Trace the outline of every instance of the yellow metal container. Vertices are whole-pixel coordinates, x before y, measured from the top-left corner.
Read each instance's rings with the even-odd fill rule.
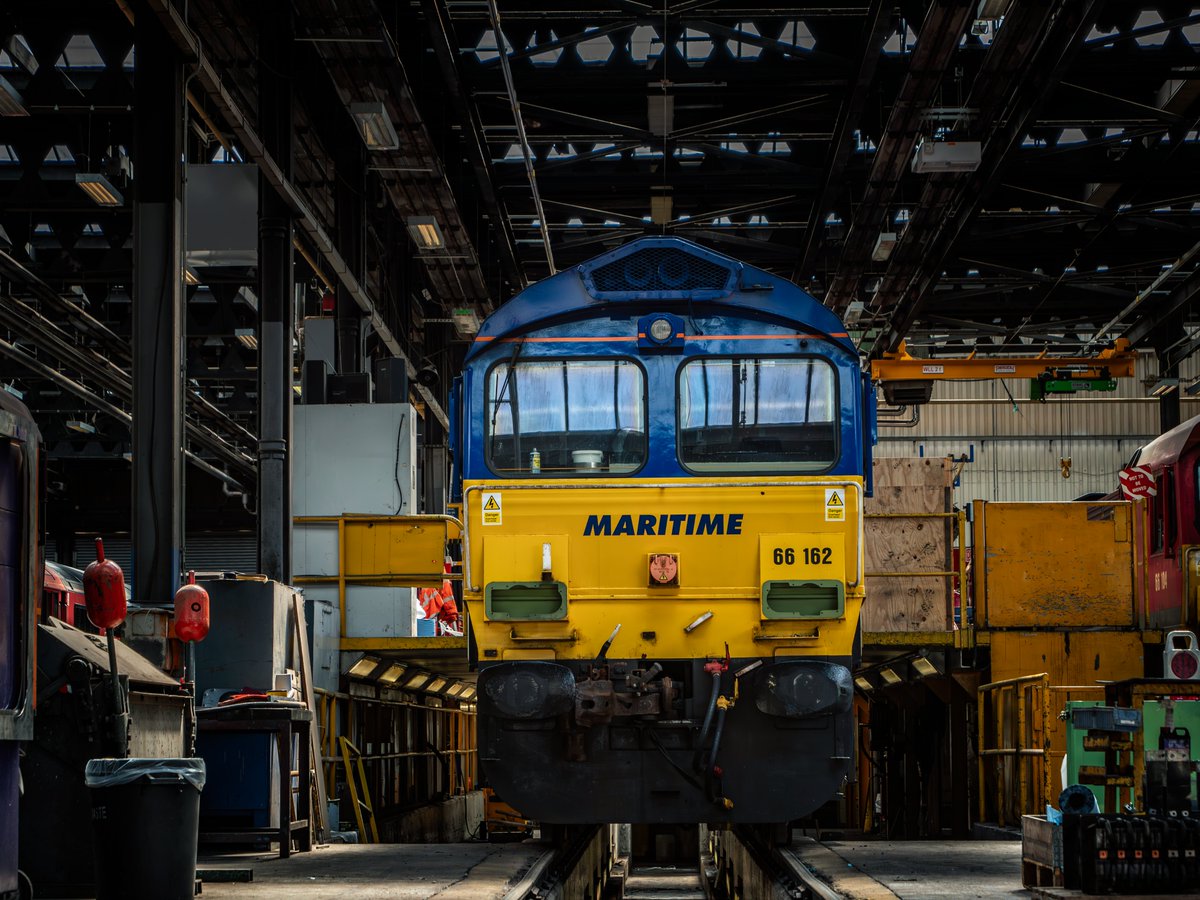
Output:
[[[1133,515],[1127,502],[1015,503],[975,502],[974,543],[977,623],[986,628],[1137,627],[1136,570],[1137,550]],[[1045,667],[1039,664],[1026,671],[1042,671]]]

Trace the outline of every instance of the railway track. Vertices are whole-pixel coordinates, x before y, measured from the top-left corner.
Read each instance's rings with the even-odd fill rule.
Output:
[[[842,900],[840,895],[815,875],[789,848],[775,846],[751,829],[701,830],[698,865],[694,868],[631,866],[629,859],[619,857],[613,827],[593,826],[570,831],[558,840],[509,891],[504,900],[578,900],[600,898],[607,900],[826,900]]]

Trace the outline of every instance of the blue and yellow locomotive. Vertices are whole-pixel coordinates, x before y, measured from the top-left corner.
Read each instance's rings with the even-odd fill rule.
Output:
[[[838,318],[793,284],[682,239],[643,238],[523,290],[484,323],[454,389],[456,481],[465,526],[464,593],[479,661],[479,754],[490,785],[529,817],[548,823],[637,822],[783,822],[808,814],[836,795],[853,770],[852,678],[864,579],[862,513],[874,402],[854,348]]]

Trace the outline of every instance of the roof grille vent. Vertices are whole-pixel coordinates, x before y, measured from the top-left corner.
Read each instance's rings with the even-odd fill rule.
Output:
[[[732,288],[733,269],[713,261],[676,248],[664,247],[654,247],[640,250],[605,264],[588,273],[589,289],[593,294],[658,295],[678,296],[697,291],[726,292]]]

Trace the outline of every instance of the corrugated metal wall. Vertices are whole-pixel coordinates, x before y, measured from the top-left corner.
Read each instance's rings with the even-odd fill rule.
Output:
[[[1144,354],[1139,358],[1136,378],[1119,380],[1117,392],[1057,397],[1044,403],[1030,401],[1028,381],[943,382],[935,385],[933,401],[921,408],[920,424],[912,428],[889,426],[881,419],[877,457],[932,456],[974,456],[974,461],[963,464],[954,500],[961,505],[976,499],[1008,501],[1074,499],[1086,493],[1111,491],[1117,488],[1117,474],[1138,448],[1159,434],[1159,400],[1147,396],[1146,382],[1157,380],[1157,365],[1153,357]],[[1185,420],[1200,413],[1200,397],[1183,397],[1181,416]],[[1200,361],[1193,359],[1180,368],[1183,384],[1200,374]],[[1071,478],[1062,478],[1059,460],[1071,457]]]
[[[186,536],[185,561],[184,568],[199,571],[235,571],[243,573],[257,572],[257,538],[254,532],[234,532],[224,534],[196,533]],[[83,568],[96,558],[92,536],[79,535],[77,539],[73,559],[60,561],[56,543],[48,539],[46,547],[46,559]],[[128,535],[103,535],[106,557],[117,562],[128,576],[131,570],[132,556],[132,544]]]

